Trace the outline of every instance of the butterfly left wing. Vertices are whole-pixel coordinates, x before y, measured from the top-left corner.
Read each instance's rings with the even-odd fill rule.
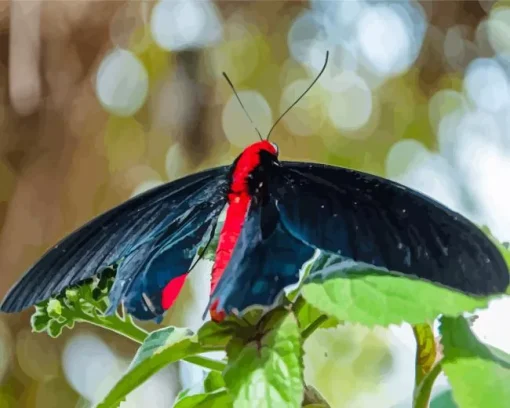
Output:
[[[224,190],[228,187],[227,179],[228,167],[224,166],[197,173],[168,183],[137,196],[99,216],[68,236],[48,251],[35,263],[6,296],[0,309],[5,312],[17,312],[59,293],[66,288],[92,276],[114,263],[120,263],[112,293],[113,306],[126,295],[130,309],[137,317],[147,318],[139,299],[150,299],[152,290],[160,290],[163,285],[182,275],[190,264],[197,246],[200,242],[207,227],[213,225],[225,202]]]
[[[471,294],[484,295],[504,292],[509,285],[509,271],[499,251],[479,229],[465,218],[426,196],[397,183],[375,176],[344,168],[308,163],[280,162],[273,170],[270,186],[270,196],[275,201],[284,227],[296,238],[306,244],[322,250],[393,271],[415,276]]]
[[[223,207],[221,197],[211,197],[211,201],[206,203],[202,202],[193,208],[185,222],[171,224],[166,234],[155,240],[148,240],[124,258],[120,264],[110,295],[110,307],[107,314],[115,311],[119,302],[123,301],[126,311],[138,319],[146,320],[160,317],[173,304],[181,290],[199,246],[206,243],[213,236],[218,217]]]
[[[302,243],[287,232],[280,222],[276,207],[270,203],[264,206],[252,203],[248,212],[240,235],[236,244],[231,258],[210,299],[210,305],[217,301],[216,312],[242,311],[252,305],[271,306],[285,287],[298,281],[300,267],[314,255],[314,249]]]

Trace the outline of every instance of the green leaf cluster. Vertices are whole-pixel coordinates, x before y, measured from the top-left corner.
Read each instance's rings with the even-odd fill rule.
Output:
[[[132,391],[163,367],[183,360],[208,369],[201,394],[192,394],[188,389],[180,393],[174,404],[177,408],[198,407],[328,407],[328,403],[320,393],[304,380],[303,344],[316,330],[330,328],[346,323],[355,323],[370,327],[407,323],[412,325],[417,345],[413,408],[429,408],[431,392],[436,378],[442,371],[447,375],[452,387],[450,403],[462,408],[487,407],[507,407],[510,400],[510,357],[501,351],[484,344],[471,332],[470,323],[462,315],[487,306],[491,298],[470,296],[426,281],[360,264],[330,254],[318,253],[303,269],[302,277],[296,288],[289,292],[280,304],[268,310],[253,308],[238,315],[230,315],[221,323],[207,322],[195,333],[186,328],[168,327],[148,333],[139,328],[129,316],[104,316],[114,276],[114,269],[37,306],[32,322],[34,330],[57,336],[65,326],[72,327],[76,321],[85,321],[117,332],[141,344],[127,372],[100,404],[100,408],[118,407]],[[209,246],[200,249],[199,254],[208,259],[213,259],[217,242],[213,240]],[[441,337],[435,339],[431,325],[436,318],[441,318]],[[226,357],[221,360],[212,360],[204,354],[212,351],[225,351]],[[506,260],[510,260],[507,246],[497,243]]]
[[[116,270],[112,267],[106,269],[100,274],[84,281],[78,285],[67,288],[64,292],[37,305],[35,313],[31,316],[31,324],[34,332],[46,332],[52,337],[57,337],[61,334],[64,327],[73,328],[76,321],[86,321],[97,320],[102,313],[106,310],[109,304],[108,295],[113,284]]]

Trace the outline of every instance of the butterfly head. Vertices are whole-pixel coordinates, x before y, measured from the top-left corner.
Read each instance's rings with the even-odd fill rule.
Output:
[[[275,143],[264,140],[252,144],[245,149],[244,154],[253,155],[267,154],[268,153],[273,156],[278,157],[278,147]]]

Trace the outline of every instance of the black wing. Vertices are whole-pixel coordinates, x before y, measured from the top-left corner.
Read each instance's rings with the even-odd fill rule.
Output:
[[[125,294],[134,277],[128,275],[144,271],[143,266],[166,253],[166,260],[170,268],[173,261],[182,266],[182,248],[173,252],[175,260],[168,256],[170,247],[181,242],[176,236],[187,239],[186,244],[196,245],[202,238],[203,229],[198,227],[200,223],[210,223],[214,220],[208,214],[217,214],[225,204],[224,190],[227,186],[226,175],[229,167],[223,166],[196,174],[168,183],[137,196],[99,216],[71,234],[51,249],[35,264],[26,273],[7,295],[1,306],[1,310],[7,312],[19,311],[59,293],[67,287],[92,276],[101,270],[125,258],[118,270],[117,274],[125,283],[129,281],[129,285],[123,285],[121,292]],[[135,262],[126,262],[135,259],[139,267],[135,268]],[[198,213],[194,214],[195,209],[199,209]]]
[[[224,311],[228,313],[234,310],[241,311],[253,305],[270,306],[274,303],[285,287],[298,281],[300,267],[314,255],[314,249],[304,244],[287,232],[280,222],[276,208],[270,203],[266,206],[257,205],[252,201],[248,214],[230,260],[215,290],[211,296],[210,305],[218,300],[217,311]]]
[[[379,177],[348,169],[318,164],[282,162],[276,170],[270,188],[272,198],[276,201],[282,222],[286,229],[301,241],[316,248],[393,271],[412,275],[468,293],[482,295],[504,292],[509,285],[509,271],[499,251],[477,227],[465,218],[426,196],[399,184]]]

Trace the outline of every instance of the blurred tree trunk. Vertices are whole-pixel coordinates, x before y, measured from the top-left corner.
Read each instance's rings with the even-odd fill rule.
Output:
[[[109,36],[109,22],[114,12],[122,5],[124,1],[43,1],[40,11],[40,40],[18,38],[15,42],[11,36],[20,34],[8,29],[18,24],[32,24],[18,21],[24,14],[9,13],[8,2],[3,2],[0,11],[0,28],[2,45],[0,80],[4,113],[0,147],[0,157],[15,173],[16,185],[8,204],[0,237],[0,268],[2,275],[0,282],[0,295],[4,294],[13,281],[50,245],[79,224],[94,215],[92,204],[95,192],[91,186],[99,185],[106,175],[107,167],[97,140],[107,116],[98,104],[93,87],[93,75],[103,53],[111,47]],[[13,59],[13,53],[4,48],[8,43],[29,49],[40,47],[35,53],[39,60],[30,62],[39,65],[27,71],[31,74],[39,74],[40,91],[36,88],[32,95],[25,93],[22,97],[34,99],[28,109],[15,110],[16,105],[7,99],[6,90],[11,88],[11,97],[15,97],[9,80],[20,80],[16,76],[6,76],[7,69],[14,73],[21,67],[9,65],[25,62],[26,58]],[[31,20],[38,17],[30,14]]]

